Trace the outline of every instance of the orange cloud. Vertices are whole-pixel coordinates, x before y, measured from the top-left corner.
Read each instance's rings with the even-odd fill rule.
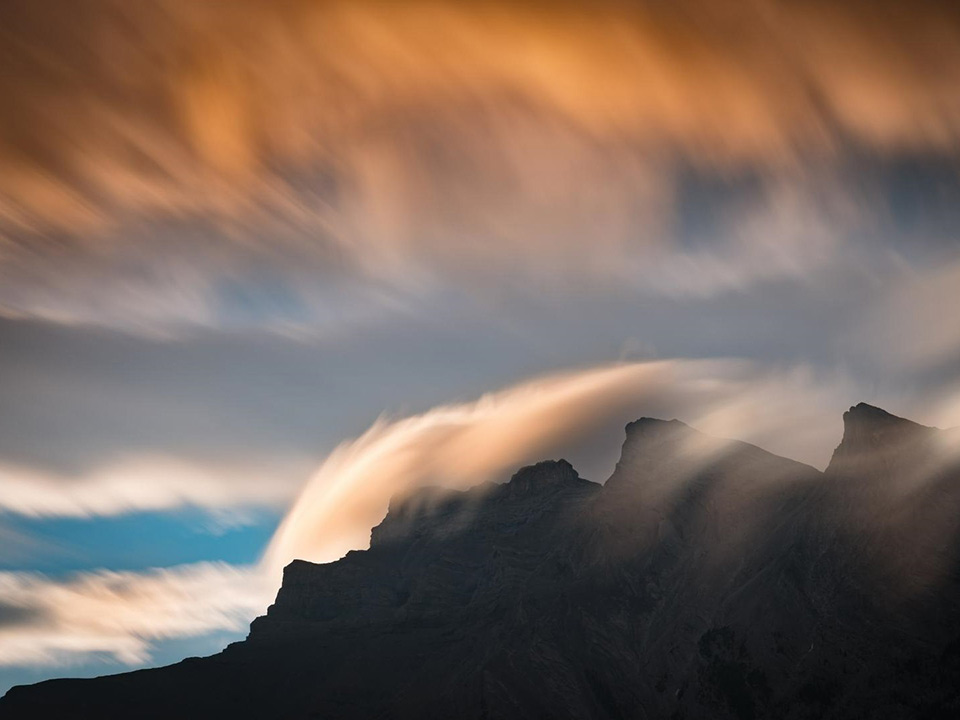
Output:
[[[707,2],[644,3],[375,1],[159,2],[108,2],[81,9],[73,3],[7,3],[0,18],[10,69],[0,75],[0,91],[8,100],[0,116],[0,278],[8,288],[0,300],[7,312],[27,311],[63,319],[105,276],[113,290],[140,281],[148,295],[171,294],[143,312],[144,317],[182,314],[177,295],[187,285],[202,307],[213,278],[237,276],[266,264],[280,267],[303,286],[319,276],[359,275],[377,282],[426,286],[450,272],[495,283],[506,267],[535,279],[577,275],[625,281],[672,253],[676,173],[684,165],[719,174],[755,170],[796,195],[839,238],[849,215],[810,197],[829,165],[849,151],[955,153],[960,132],[960,30],[956,12],[936,4],[850,3]],[[788,266],[824,262],[791,245]],[[801,233],[807,224],[788,217],[772,237]],[[130,265],[148,265],[147,278],[130,278]],[[741,282],[757,275],[749,268],[731,272]],[[763,274],[790,272],[766,261]]]
[[[463,489],[491,479],[505,480],[519,466],[552,457],[566,456],[590,480],[605,482],[619,453],[623,425],[641,415],[679,418],[712,435],[755,442],[786,455],[822,464],[842,433],[836,398],[852,394],[841,379],[816,378],[802,367],[789,371],[764,370],[750,363],[730,361],[665,361],[622,364],[543,377],[479,398],[476,402],[438,407],[420,415],[389,422],[381,420],[356,440],[344,442],[329,455],[289,510],[262,560],[265,570],[279,577],[280,568],[296,557],[324,563],[339,558],[349,550],[368,547],[370,528],[382,521],[390,497],[428,484]]]

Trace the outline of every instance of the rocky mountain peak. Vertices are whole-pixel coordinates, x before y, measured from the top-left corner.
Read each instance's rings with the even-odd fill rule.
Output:
[[[861,402],[847,410],[843,416],[845,433],[844,440],[850,439],[855,440],[865,432],[876,432],[895,428],[920,427],[917,423],[894,415],[881,408]]]
[[[581,480],[578,473],[570,463],[564,459],[539,462],[533,465],[523,467],[514,474],[507,485],[514,492],[533,492],[561,485],[575,483]]]
[[[834,452],[828,470],[831,474],[844,473],[849,474],[884,473],[891,462],[914,461],[913,452],[922,448],[922,441],[935,430],[892,414],[880,408],[864,403],[858,403],[843,414],[844,433],[840,444]]]
[[[662,435],[693,430],[690,426],[676,419],[669,420],[647,417],[642,417],[634,421],[628,423],[625,427],[625,431],[627,438],[636,437],[649,437],[657,435]]]
[[[679,420],[663,420],[647,417],[643,417],[626,425],[624,442],[621,449],[621,454],[613,474],[605,485],[610,488],[631,486],[641,482],[651,474],[655,474],[665,465],[670,465],[684,456],[684,449],[689,442],[700,435],[697,431]]]
[[[487,482],[465,491],[435,486],[425,486],[391,499],[386,517],[371,533],[371,548],[389,544],[406,543],[429,536],[446,536],[460,532],[470,525],[487,520],[495,522],[514,512],[525,514],[535,509],[541,510],[554,504],[559,496],[577,496],[581,490],[597,488],[595,484],[583,479],[566,459],[544,461],[519,469],[506,484]],[[502,506],[511,506],[512,511]]]
[[[643,417],[635,421],[628,423],[625,428],[625,438],[621,451],[620,463],[639,455],[656,455],[672,452],[675,448],[676,444],[700,434],[695,429],[676,419],[668,420]]]

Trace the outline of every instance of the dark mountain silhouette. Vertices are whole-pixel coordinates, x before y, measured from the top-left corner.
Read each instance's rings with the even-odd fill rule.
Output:
[[[252,624],[248,639],[210,658],[190,659],[169,667],[87,680],[57,680],[12,689],[0,703],[3,718],[64,717],[420,718],[960,718],[960,471],[955,434],[921,426],[862,403],[846,413],[843,439],[825,473],[744,443],[712,439],[679,422],[642,419],[628,425],[621,460],[605,486],[587,482],[563,459],[523,468],[507,484],[481,486],[462,493],[428,488],[392,502],[384,522],[373,529],[370,549],[322,566],[296,560],[287,567],[275,604]]]

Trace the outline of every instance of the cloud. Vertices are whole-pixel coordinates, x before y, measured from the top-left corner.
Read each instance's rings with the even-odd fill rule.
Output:
[[[149,660],[152,641],[198,635],[215,630],[240,630],[264,607],[275,589],[265,585],[256,569],[234,567],[220,563],[201,563],[168,569],[139,572],[119,572],[101,571],[81,573],[66,580],[53,579],[34,573],[0,572],[0,665],[67,665],[87,660],[92,656],[108,655],[125,664],[138,664]]]
[[[79,477],[59,476],[36,469],[0,464],[0,511],[34,517],[88,517],[116,515],[134,511],[161,511],[191,506],[209,510],[220,523],[228,522],[231,516],[244,517],[244,512],[254,507],[284,507],[297,493],[300,473],[286,471],[280,458],[267,465],[243,463],[200,464],[170,457],[136,456],[110,463]]]
[[[954,364],[960,355],[960,326],[951,320],[952,309],[960,306],[960,262],[941,262],[937,267],[920,269],[901,267],[896,280],[869,309],[865,320],[856,332],[856,339],[863,351],[877,357],[894,366],[925,370]]]
[[[0,303],[4,313],[156,331],[179,325],[335,326],[465,286],[487,294],[501,286],[639,285],[675,293],[712,294],[772,279],[801,277],[835,260],[831,242],[844,244],[862,228],[855,188],[842,169],[866,155],[955,155],[960,128],[958,14],[941,4],[806,2],[557,3],[324,1],[212,2],[101,3],[81,11],[74,3],[5,3],[1,22],[14,71],[2,74],[0,92],[9,99],[0,115]],[[691,172],[725,181],[752,174],[761,179],[756,202],[714,228],[709,245],[691,253],[675,235],[684,175]],[[238,285],[259,288],[245,305],[229,291]]]
[[[463,488],[491,479],[504,480],[521,465],[561,455],[572,461],[584,476],[601,482],[609,475],[619,451],[625,423],[642,415],[667,418],[678,417],[709,434],[760,443],[772,450],[803,460],[824,463],[841,436],[841,398],[854,392],[842,378],[817,377],[805,368],[770,370],[743,361],[664,361],[615,365],[539,378],[486,396],[474,402],[435,408],[424,414],[393,421],[381,420],[356,440],[344,442],[331,453],[292,506],[263,557],[266,569],[279,578],[279,569],[296,557],[323,563],[337,559],[349,550],[368,547],[370,528],[383,518],[390,497],[427,484]]]

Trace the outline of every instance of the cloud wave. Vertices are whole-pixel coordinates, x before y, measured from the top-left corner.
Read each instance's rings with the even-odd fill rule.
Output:
[[[379,421],[358,439],[343,443],[331,453],[297,499],[274,536],[264,558],[265,567],[277,577],[280,569],[294,557],[328,563],[350,550],[368,547],[370,528],[383,518],[390,497],[429,484],[463,489],[488,479],[505,480],[520,465],[563,454],[586,477],[603,482],[612,470],[623,435],[622,426],[641,415],[682,419],[709,434],[754,442],[791,457],[824,464],[842,432],[837,398],[853,393],[841,378],[818,378],[804,368],[764,370],[751,363],[739,361],[662,361],[622,364],[544,377],[484,397],[475,402],[439,407],[424,414],[391,422]]]

